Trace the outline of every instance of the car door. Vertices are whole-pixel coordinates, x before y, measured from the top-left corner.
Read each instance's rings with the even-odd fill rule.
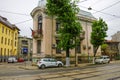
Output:
[[[104,58],[105,63],[108,63],[108,59],[109,58],[105,57]]]
[[[53,66],[57,66],[57,60],[55,59],[51,59],[51,65]]]
[[[46,64],[44,65],[48,67],[51,66],[51,62],[49,58],[46,58],[42,60],[44,61],[43,64]]]
[[[106,57],[106,63],[108,63],[110,59],[109,57]]]

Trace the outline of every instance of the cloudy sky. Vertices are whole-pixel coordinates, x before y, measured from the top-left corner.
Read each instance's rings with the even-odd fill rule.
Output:
[[[0,15],[7,18],[9,22],[11,22],[13,24],[17,25],[18,29],[19,27],[21,31],[20,32],[21,35],[31,37],[31,32],[30,28],[34,27],[33,26],[33,22],[32,19],[30,15],[30,12],[38,5],[38,1],[40,0],[0,0]],[[118,32],[116,31],[120,31],[120,0],[81,0],[78,5],[79,5],[80,9],[91,12],[96,18],[100,18],[99,17],[103,18],[103,20],[105,20],[108,25],[109,30],[108,31],[107,33],[108,35],[107,39],[111,39],[111,35],[115,34],[116,33]],[[93,8],[91,9],[93,10],[88,10],[89,7]]]

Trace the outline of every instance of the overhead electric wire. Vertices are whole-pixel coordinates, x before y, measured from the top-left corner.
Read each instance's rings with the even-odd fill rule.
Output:
[[[99,11],[97,12],[107,15],[118,18],[120,18],[120,16],[115,15],[104,12],[93,9],[91,10],[95,11]],[[79,6],[87,9],[89,8],[79,5]],[[92,12],[92,14],[93,14],[93,13]]]
[[[100,10],[95,12],[96,13],[92,13],[95,14],[104,10],[112,7],[120,3],[120,1],[119,1],[115,3],[114,3],[111,5]]]
[[[31,16],[27,14],[17,13],[8,11],[2,10],[0,10],[0,12],[8,13],[13,14],[22,15],[27,16]]]
[[[20,24],[33,20],[31,19],[27,20],[20,22],[14,24]]]
[[[104,0],[97,0],[97,1],[90,5],[91,6],[93,6],[97,4],[102,1]]]
[[[87,1],[89,0],[84,0],[82,1],[79,2],[82,3]]]

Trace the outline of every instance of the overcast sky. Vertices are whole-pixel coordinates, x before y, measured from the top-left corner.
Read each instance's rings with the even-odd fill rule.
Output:
[[[0,15],[7,18],[9,22],[13,23],[11,24],[16,24],[17,27],[21,30],[20,33],[22,36],[26,36],[31,37],[31,32],[30,28],[34,27],[33,26],[33,22],[32,19],[30,15],[30,12],[38,5],[38,1],[40,0],[0,0]],[[111,39],[111,35],[115,34],[116,33],[118,32],[116,31],[120,31],[120,25],[119,27],[120,23],[120,0],[80,0],[82,1],[78,4],[80,8],[80,9],[91,12],[96,18],[100,18],[99,17],[103,18],[103,20],[105,20],[108,25],[109,30],[108,31],[107,33],[108,35],[107,39]],[[89,10],[86,8],[91,7],[92,9],[93,10]]]

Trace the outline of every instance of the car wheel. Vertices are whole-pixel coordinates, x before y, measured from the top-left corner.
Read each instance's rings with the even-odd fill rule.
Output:
[[[58,67],[62,67],[62,64],[58,64]]]
[[[44,69],[45,67],[44,63],[42,66],[41,64],[41,69]]]

